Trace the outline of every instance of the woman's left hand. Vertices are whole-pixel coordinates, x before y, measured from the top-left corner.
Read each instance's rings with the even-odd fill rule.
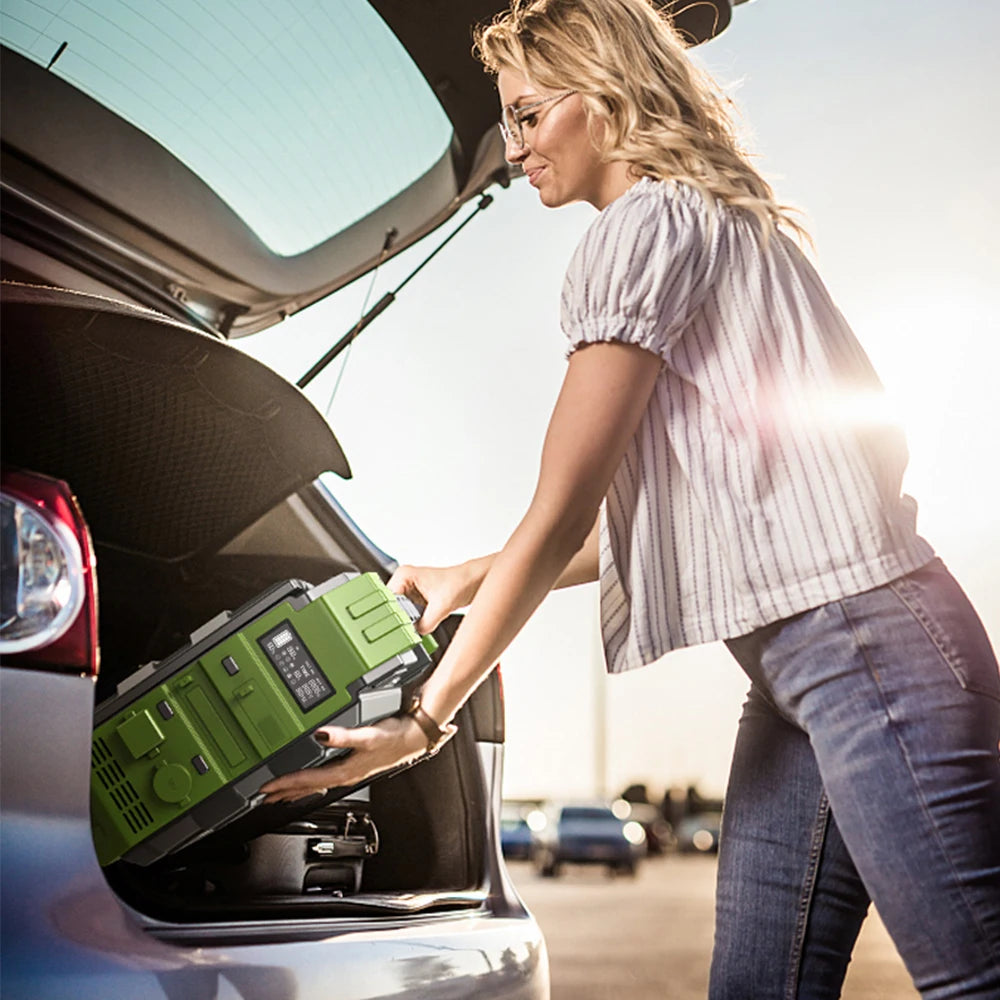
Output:
[[[267,782],[261,787],[266,803],[296,800],[313,794],[324,793],[330,788],[345,788],[357,785],[374,775],[417,759],[426,750],[427,739],[417,722],[411,716],[392,716],[369,726],[346,728],[332,726],[322,727],[315,732],[327,746],[352,750],[349,755],[326,764],[281,776]]]

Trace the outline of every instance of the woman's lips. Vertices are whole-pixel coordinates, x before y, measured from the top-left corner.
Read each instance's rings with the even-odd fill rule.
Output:
[[[532,168],[526,171],[527,176],[530,184],[537,187],[537,180],[544,168],[540,166],[538,167]]]

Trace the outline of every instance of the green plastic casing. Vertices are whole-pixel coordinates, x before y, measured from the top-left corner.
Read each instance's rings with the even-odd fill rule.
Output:
[[[94,843],[102,866],[122,857],[144,865],[212,831],[253,806],[260,785],[271,776],[325,761],[331,754],[311,737],[314,730],[325,723],[356,725],[400,710],[402,686],[427,670],[435,643],[417,634],[412,616],[373,572],[328,582],[326,590],[295,581],[268,593],[191,642],[97,708],[93,740],[91,796]]]

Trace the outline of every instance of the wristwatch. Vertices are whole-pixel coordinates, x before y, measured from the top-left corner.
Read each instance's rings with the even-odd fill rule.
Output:
[[[449,722],[443,728],[434,720],[422,706],[420,692],[415,692],[404,714],[413,718],[426,736],[428,741],[425,753],[429,755],[435,754],[457,731],[457,726]]]

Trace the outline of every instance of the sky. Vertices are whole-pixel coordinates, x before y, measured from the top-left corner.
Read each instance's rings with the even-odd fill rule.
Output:
[[[1000,94],[994,71],[1000,9],[977,0],[839,0],[835,3],[757,0],[737,7],[727,32],[694,53],[741,106],[744,141],[783,202],[801,207],[815,244],[811,257],[877,368],[908,437],[911,459],[903,488],[920,502],[918,526],[968,591],[1000,649],[1000,462],[1000,213],[996,188]],[[532,497],[545,428],[565,369],[565,342],[558,323],[558,298],[568,257],[596,213],[589,205],[547,210],[521,179],[505,190],[492,188],[496,201],[447,247],[307,392],[328,416],[354,470],[352,481],[330,480],[339,499],[371,539],[402,562],[447,565],[500,548]],[[613,796],[633,782],[645,782],[654,797],[670,786],[695,784],[706,794],[722,794],[747,681],[719,643],[681,651],[629,674],[606,677],[600,650],[596,584],[552,593],[501,660],[508,719],[504,792],[508,798]],[[451,226],[366,278],[240,346],[294,381],[385,292],[395,287]]]

